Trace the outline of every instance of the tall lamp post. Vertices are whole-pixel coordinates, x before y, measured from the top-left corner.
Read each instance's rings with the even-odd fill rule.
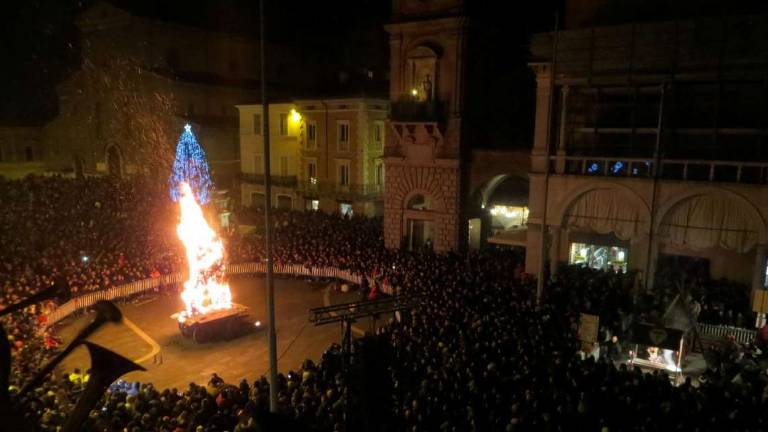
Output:
[[[261,84],[262,112],[263,126],[262,131],[264,151],[265,199],[265,243],[266,265],[266,286],[268,325],[268,339],[270,374],[270,412],[277,412],[278,379],[277,348],[274,296],[272,246],[273,229],[272,225],[271,180],[269,112],[266,78],[267,74],[265,64],[266,54],[265,31],[265,0],[260,0],[260,36]]]

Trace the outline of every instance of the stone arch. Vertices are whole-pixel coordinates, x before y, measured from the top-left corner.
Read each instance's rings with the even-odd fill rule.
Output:
[[[595,182],[578,187],[569,192],[558,207],[553,219],[556,225],[566,228],[570,226],[579,227],[588,227],[598,232],[605,233],[612,232],[619,238],[626,240],[630,239],[637,240],[640,234],[647,235],[650,221],[650,208],[644,199],[631,188],[617,183],[607,182]],[[589,220],[589,215],[584,214],[574,215],[568,213],[576,206],[582,206],[600,215],[600,219]],[[603,208],[596,208],[597,202]],[[585,209],[578,209],[579,213]]]
[[[419,196],[422,196],[426,202],[426,208],[422,209],[425,211],[443,211],[445,206],[442,206],[442,197],[438,191],[432,191],[420,188],[411,190],[406,194],[405,194],[400,202],[402,210],[412,210],[409,205],[413,200]]]
[[[493,177],[484,184],[479,187],[477,193],[480,200],[481,207],[484,208],[488,205],[488,201],[495,191],[497,187],[507,179],[511,176],[508,174],[500,174]]]
[[[430,196],[422,194],[416,193],[418,194],[412,194],[410,198],[406,202],[405,208],[409,210],[430,210]]]
[[[445,197],[443,196],[438,176],[431,175],[429,168],[417,168],[410,170],[405,170],[401,171],[402,176],[401,180],[395,183],[393,189],[393,197],[397,208],[405,209],[409,199],[418,194],[421,194],[430,197],[431,211],[443,212],[446,208]]]
[[[557,207],[557,211],[553,219],[558,224],[563,225],[568,209],[582,196],[591,191],[601,189],[614,189],[629,199],[641,204],[639,209],[646,220],[650,220],[650,207],[643,197],[638,194],[632,189],[620,183],[608,182],[593,182],[575,188],[568,192],[567,198],[562,201],[560,206]]]
[[[507,173],[494,175],[488,180],[477,187],[471,196],[472,198],[472,205],[478,205],[482,208],[487,208],[490,204],[490,200],[499,188],[508,181],[516,181],[521,183],[522,187],[524,187],[526,192],[529,188],[528,183],[528,179],[509,173]]]
[[[409,46],[406,53],[408,58],[415,57],[430,57],[441,58],[443,50],[440,44],[428,38],[414,40]]]
[[[386,182],[384,201],[385,209],[384,220],[385,230],[384,234],[387,247],[410,247],[421,243],[421,240],[431,239],[437,252],[455,249],[459,226],[456,222],[459,214],[459,196],[451,194],[457,189],[459,178],[455,165],[446,163],[424,166],[402,165],[390,160]],[[418,194],[429,198],[430,202],[429,209],[408,209],[408,202]],[[409,241],[414,238],[420,241]]]
[[[654,232],[662,236],[664,240],[696,249],[711,247],[721,247],[744,253],[749,251],[756,245],[766,243],[766,226],[765,221],[757,207],[749,199],[731,190],[713,187],[703,187],[683,190],[666,200],[659,208],[654,224]],[[730,224],[732,228],[715,233],[712,225],[717,223]],[[690,225],[681,226],[674,221],[683,217]],[[692,235],[705,232],[698,239]]]

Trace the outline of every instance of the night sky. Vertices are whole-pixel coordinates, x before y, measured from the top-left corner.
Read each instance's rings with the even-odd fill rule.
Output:
[[[0,86],[3,96],[0,100],[0,122],[8,124],[42,123],[56,114],[55,85],[79,67],[80,52],[78,31],[74,24],[74,17],[96,1],[77,0],[26,0],[15,2],[0,2],[0,15],[4,24],[0,27],[0,42],[4,56],[3,66],[0,70]],[[347,1],[331,2],[271,1],[267,4],[268,26],[268,39],[296,46],[304,53],[329,62],[366,65],[380,70],[387,69],[388,55],[387,38],[382,26],[388,19],[390,11],[390,0]],[[110,0],[112,4],[130,11],[135,14],[202,28],[236,33],[258,39],[258,1],[246,0],[224,0],[192,1]]]
[[[532,33],[553,30],[555,12],[564,13],[563,0],[545,0],[534,2],[515,2],[515,8],[501,11],[496,2],[468,1],[466,7],[471,23],[467,71],[465,127],[486,147],[528,147],[531,135],[534,86],[532,74],[527,66],[529,37]],[[57,111],[55,85],[79,67],[79,36],[73,21],[76,14],[93,4],[95,0],[27,0],[14,2],[2,2],[0,13],[4,24],[0,27],[4,64],[0,71],[0,124],[41,124],[55,116]],[[376,71],[381,78],[379,92],[386,96],[386,77],[389,66],[388,37],[382,26],[390,19],[391,0],[287,1],[267,0],[268,40],[293,46],[303,61],[349,70],[365,68]],[[258,0],[109,0],[114,4],[135,14],[198,27],[258,38]],[[697,15],[765,11],[768,7],[765,1],[737,0],[725,3],[713,0],[601,0],[605,12],[594,17],[597,24],[616,24],[620,22],[684,18]],[[332,94],[335,90],[329,86],[317,93]]]

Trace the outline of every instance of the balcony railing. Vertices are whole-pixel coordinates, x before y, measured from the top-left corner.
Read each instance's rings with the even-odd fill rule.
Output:
[[[296,187],[298,183],[297,176],[278,176],[272,175],[271,178],[273,186],[284,187]],[[259,174],[241,173],[241,181],[250,183],[259,184],[264,184],[265,179],[265,175]]]
[[[437,101],[415,101],[405,100],[391,103],[391,121],[414,122],[437,122],[442,121],[445,117],[445,105]]]
[[[320,181],[315,182],[310,181],[300,183],[299,187],[302,192],[309,195],[334,195],[339,198],[358,199],[365,198],[374,199],[381,196],[383,192],[383,185],[367,184],[357,184],[341,185],[337,183]]]
[[[768,162],[751,162],[700,160],[661,159],[659,163],[660,167],[659,178],[666,180],[718,182],[768,185]],[[654,174],[654,160],[650,158],[623,158],[567,156],[552,156],[550,160],[550,172],[560,174],[611,177],[642,178],[652,178]]]

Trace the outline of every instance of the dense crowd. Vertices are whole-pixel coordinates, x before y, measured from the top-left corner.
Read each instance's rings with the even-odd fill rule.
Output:
[[[564,268],[549,282],[543,307],[536,306],[534,284],[516,271],[523,258],[514,251],[489,250],[466,255],[398,252],[384,249],[380,221],[359,217],[345,218],[313,212],[277,212],[275,219],[275,261],[350,269],[365,275],[373,284],[386,281],[404,293],[422,293],[424,299],[418,307],[379,329],[370,348],[361,341],[348,360],[334,345],[317,362],[307,360],[299,370],[279,375],[279,412],[301,424],[318,430],[431,430],[456,431],[623,430],[765,430],[768,426],[764,373],[735,379],[721,370],[709,374],[706,382],[673,387],[666,373],[646,373],[606,360],[580,356],[575,334],[580,311],[596,314],[609,333],[621,335],[634,308],[632,282],[623,276],[585,269]],[[2,303],[7,304],[49,284],[58,276],[66,277],[74,293],[177,270],[180,264],[172,223],[156,225],[156,220],[174,220],[164,191],[143,183],[101,179],[70,180],[32,178],[22,181],[0,183],[0,220],[14,229],[3,232]],[[268,407],[268,384],[263,377],[230,385],[213,376],[209,383],[190,384],[187,389],[156,389],[149,383],[115,386],[92,413],[83,430],[116,431],[263,431],[259,418]],[[79,379],[55,375],[21,403],[29,420],[48,432],[60,427],[85,384]],[[50,304],[11,317],[5,328],[13,328],[15,366],[14,385],[30,375],[46,350],[43,338],[34,335]],[[261,258],[260,239],[258,235],[226,237],[230,261],[249,261]]]
[[[149,230],[146,220],[173,220],[157,213],[173,211],[160,189],[140,180],[130,182],[107,178],[66,179],[59,177],[28,177],[22,180],[12,181],[0,180],[0,224],[3,228],[0,232],[0,306],[13,303],[58,281],[65,283],[73,295],[151,276],[153,272],[170,271],[178,262],[174,260],[173,243],[164,243],[168,236],[157,234],[174,228],[171,224],[154,226]],[[48,313],[55,306],[54,301],[48,301],[6,318],[3,322],[8,330],[17,360],[13,362],[14,370],[12,377],[17,380],[38,367],[46,352],[57,344],[55,337],[38,332]]]
[[[681,263],[675,260],[667,259],[662,260],[656,275],[655,282],[656,295],[654,309],[661,309],[668,305],[678,296],[681,303],[688,307],[699,322],[710,324],[740,327],[750,327],[754,322],[755,316],[751,309],[750,298],[750,288],[745,284],[724,279],[717,279],[711,278],[708,266],[699,259]]]

